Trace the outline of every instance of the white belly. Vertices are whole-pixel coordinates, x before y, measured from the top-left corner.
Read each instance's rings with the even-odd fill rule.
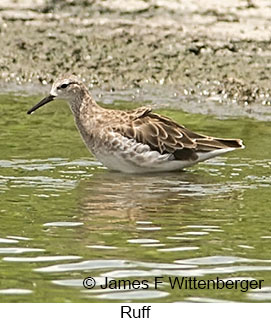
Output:
[[[173,154],[161,154],[157,151],[153,151],[148,145],[136,142],[134,139],[129,139],[120,135],[115,135],[113,139],[118,142],[113,145],[113,140],[108,140],[101,141],[97,144],[89,148],[96,157],[103,165],[112,170],[127,173],[143,173],[156,172],[175,171],[192,165],[196,162],[190,161],[185,161],[175,160]]]
[[[112,140],[107,140],[101,141],[89,148],[96,157],[103,165],[112,170],[128,173],[138,173],[161,172],[173,171],[180,170],[187,167],[195,165],[198,162],[211,158],[229,151],[234,150],[233,148],[219,149],[205,153],[198,153],[198,159],[194,160],[176,160],[172,154],[161,154],[157,151],[153,151],[148,145],[136,142],[134,139],[129,139],[120,135],[115,134],[115,138]]]
[[[171,156],[167,154],[163,155],[157,152],[152,152],[144,153],[139,156],[130,157],[129,154],[121,153],[111,153],[101,152],[95,154],[98,160],[102,162],[103,165],[112,170],[118,171],[126,173],[141,173],[173,171],[179,170],[185,167],[191,166],[193,163],[186,161],[171,160],[170,158]]]

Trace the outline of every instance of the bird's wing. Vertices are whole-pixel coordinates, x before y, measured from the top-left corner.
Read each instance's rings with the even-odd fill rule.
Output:
[[[176,159],[181,160],[185,159],[192,160],[196,160],[197,156],[195,152],[197,145],[195,138],[203,137],[191,132],[169,118],[153,113],[150,107],[140,107],[140,108],[127,112],[125,118],[121,118],[117,123],[111,125],[113,131],[131,139],[135,139],[138,143],[147,144],[151,149],[159,152],[162,154],[173,154]]]
[[[193,161],[198,159],[198,153],[206,153],[217,150],[231,148],[235,149],[244,148],[241,139],[228,139],[216,138],[196,133],[175,122],[171,119],[152,112],[151,107],[141,107],[139,108],[128,112],[122,111],[115,115],[116,122],[110,123],[110,130],[127,138],[134,139],[139,143],[146,144],[153,150],[160,152],[162,154],[171,154],[178,160],[189,160]]]

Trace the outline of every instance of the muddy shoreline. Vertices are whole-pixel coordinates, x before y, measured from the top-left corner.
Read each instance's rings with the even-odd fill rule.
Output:
[[[259,109],[262,115],[268,114],[271,101],[270,71],[271,67],[271,4],[264,0],[246,1],[236,1],[230,0],[225,3],[213,0],[201,1],[132,0],[128,1],[118,0],[97,1],[93,0],[76,1],[72,0],[22,0],[18,2],[14,0],[2,0],[0,6],[0,81],[2,92],[8,90],[23,90],[28,92],[34,89],[44,92],[40,85],[49,85],[59,74],[70,73],[79,75],[95,93],[99,88],[102,93],[123,91],[134,96],[154,88],[164,98],[168,96],[173,98],[206,102],[233,103],[248,114],[252,111]]]

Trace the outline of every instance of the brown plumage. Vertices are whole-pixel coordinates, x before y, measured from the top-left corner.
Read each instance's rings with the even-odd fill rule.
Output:
[[[86,87],[74,76],[59,78],[53,85],[49,96],[28,111],[29,114],[45,104],[57,98],[66,99],[69,103],[74,116],[77,127],[86,145],[97,158],[110,169],[131,173],[140,172],[167,171],[175,170],[190,166],[196,163],[216,156],[229,151],[244,147],[240,139],[222,139],[198,134],[177,123],[169,118],[152,112],[151,107],[143,107],[130,111],[125,111],[105,109],[99,106],[91,97]]]
[[[149,145],[152,150],[156,150],[161,154],[173,154],[176,160],[181,160],[187,159],[192,160],[197,160],[197,152],[207,152],[218,149],[235,148],[243,148],[242,141],[239,139],[220,139],[195,133],[187,129],[183,126],[168,118],[152,112],[151,107],[141,107],[126,113],[126,118],[122,119],[115,115],[116,122],[112,126],[112,130],[130,139],[135,139],[137,142]]]

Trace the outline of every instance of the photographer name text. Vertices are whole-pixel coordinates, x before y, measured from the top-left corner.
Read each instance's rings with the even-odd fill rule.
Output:
[[[264,280],[258,280],[250,279],[252,280],[240,279],[222,279],[218,277],[214,279],[199,279],[196,277],[165,277],[161,276],[153,278],[155,279],[151,282],[145,279],[141,280],[139,279],[129,280],[131,279],[120,279],[116,280],[106,277],[104,283],[96,287],[103,289],[118,290],[122,289],[127,290],[131,289],[135,290],[140,289],[147,289],[152,288],[157,289],[163,284],[167,284],[171,289],[188,290],[201,290],[205,289],[212,290],[217,290],[228,289],[239,290],[242,292],[246,292],[250,289],[261,289],[263,284]],[[88,277],[83,280],[83,286],[88,289],[93,289],[96,285],[96,280],[92,277]]]

